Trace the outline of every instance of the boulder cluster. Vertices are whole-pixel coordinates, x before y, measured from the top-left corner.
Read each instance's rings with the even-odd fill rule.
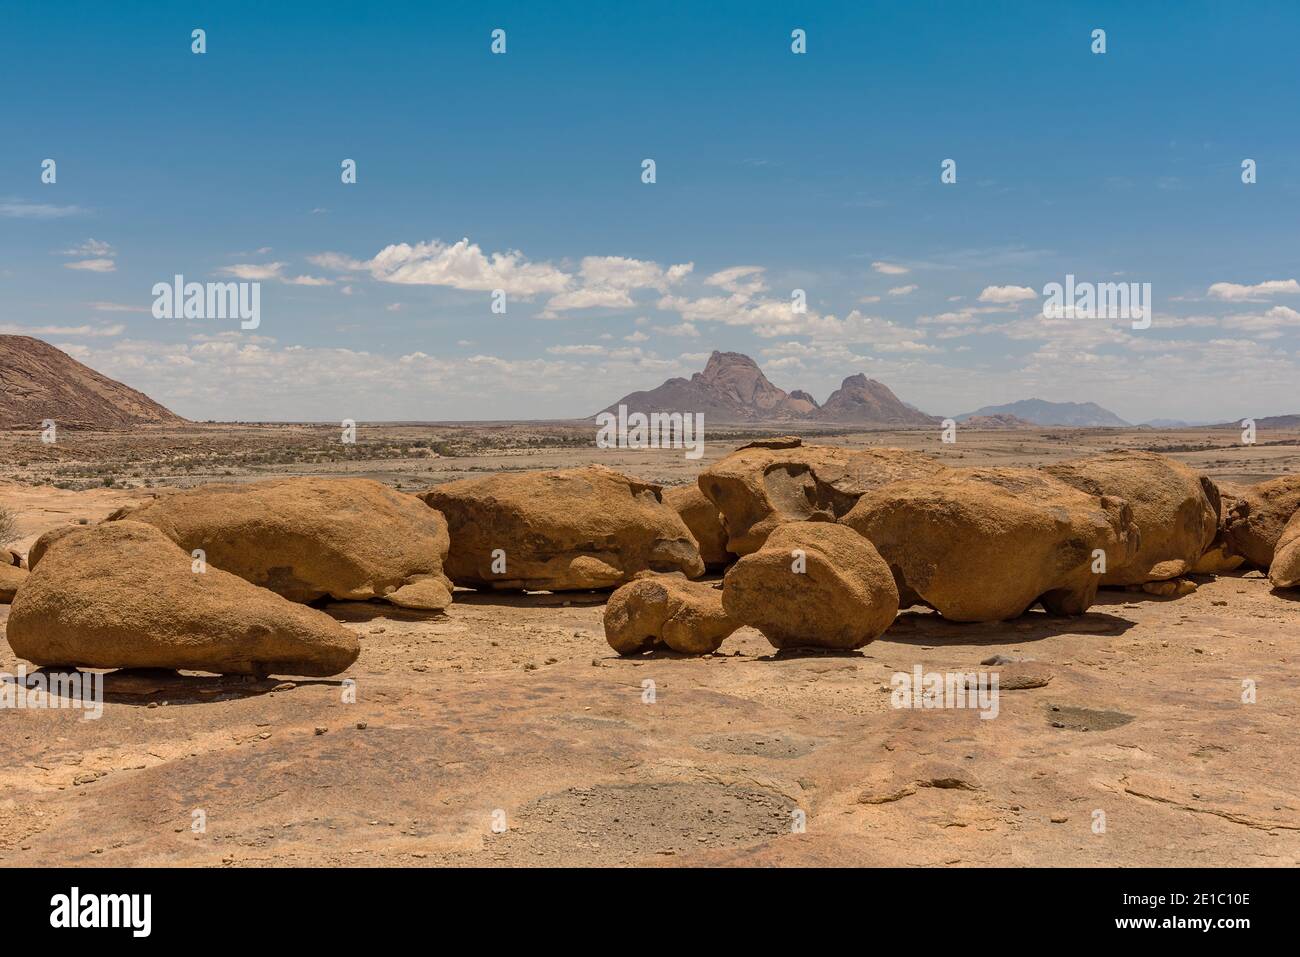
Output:
[[[314,606],[329,601],[384,600],[403,607],[437,612],[451,604],[452,581],[442,571],[451,544],[445,519],[418,499],[369,480],[302,477],[243,484],[214,484],[168,494],[136,508],[120,510],[98,525],[64,526],[45,533],[28,551],[30,571],[13,598],[6,634],[14,653],[41,666],[164,667],[241,674],[331,675],[348,668],[360,652],[357,636]]]
[[[605,609],[606,639],[619,654],[636,655],[661,646],[681,654],[711,654],[742,625],[759,630],[775,648],[856,649],[885,633],[901,608],[923,605],[956,622],[1012,619],[1038,604],[1054,615],[1081,615],[1104,587],[1127,587],[1173,597],[1195,588],[1185,575],[1220,573],[1244,565],[1266,570],[1277,588],[1300,587],[1300,475],[1246,488],[1219,485],[1174,460],[1146,452],[1112,452],[1038,468],[953,468],[916,451],[808,446],[789,436],[751,443],[704,469],[694,486],[666,490],[601,466],[498,474],[441,484],[414,497],[365,479],[292,478],[180,490],[112,515],[102,524],[59,527],[36,540],[26,558],[0,548],[0,601],[13,601],[6,634],[14,653],[41,666],[162,667],[245,674],[333,675],[348,668],[360,653],[356,635],[319,608],[330,601],[382,601],[430,613],[448,608],[456,586],[486,591],[613,590]],[[697,581],[712,571],[722,582]]]
[[[781,437],[748,444],[703,470],[697,491],[717,512],[711,515],[691,488],[665,492],[701,543],[708,542],[711,570],[723,569],[720,610],[710,621],[707,651],[720,647],[720,629],[747,625],[758,629],[776,647],[856,648],[887,630],[899,609],[926,605],[952,621],[983,622],[1014,618],[1039,605],[1052,615],[1072,616],[1086,613],[1102,587],[1138,589],[1157,596],[1176,597],[1196,590],[1189,574],[1221,574],[1245,565],[1267,570],[1275,587],[1300,587],[1300,476],[1279,479],[1250,488],[1222,486],[1173,459],[1149,452],[1117,451],[1054,463],[1042,468],[952,468],[925,454],[894,449],[852,449],[805,445],[796,437]],[[655,615],[642,612],[648,585],[638,582],[614,593],[606,619],[607,637],[618,652],[631,655],[661,644],[680,653],[692,644]],[[679,593],[705,595],[719,588],[682,581],[672,586]]]

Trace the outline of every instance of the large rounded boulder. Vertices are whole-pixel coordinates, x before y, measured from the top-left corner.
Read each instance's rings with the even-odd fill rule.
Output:
[[[324,613],[287,600],[214,567],[203,567],[154,526],[134,521],[118,521],[69,531],[51,544],[13,602],[7,626],[8,643],[15,654],[38,665],[101,668],[171,668],[236,674],[326,676],[343,671],[355,661],[360,651],[358,637]]]
[[[826,446],[806,446],[796,437],[763,440],[744,446],[703,470],[697,480],[700,490],[721,512],[728,536],[727,550],[742,557],[761,548],[768,534],[780,524],[803,521],[834,521],[847,513],[862,494],[896,480],[937,476],[946,473],[949,467],[922,453],[896,449],[849,449]]]
[[[28,570],[24,569],[17,565],[0,562],[0,604],[12,602],[18,590],[26,580],[29,574]]]
[[[709,584],[689,581],[680,575],[646,575],[620,587],[611,594],[604,613],[604,628],[607,641],[620,655],[634,655],[663,646],[683,654],[706,654],[714,652],[738,626],[724,611],[721,590]]]
[[[735,560],[736,556],[727,550],[727,535],[720,511],[700,490],[697,484],[692,484],[663,490],[663,501],[677,512],[697,542],[702,559],[709,570],[721,570]]]
[[[841,522],[871,541],[894,573],[903,607],[923,602],[954,621],[994,621],[1015,618],[1040,601],[1051,614],[1080,615],[1094,602],[1104,568],[1126,566],[1136,554],[1138,535],[1129,506],[1119,498],[1093,496],[1034,469],[975,468],[955,470],[940,478],[897,482],[863,496]]]
[[[0,604],[11,603],[16,594],[17,590],[27,578],[28,574],[25,561],[19,553],[5,546],[0,546]]]
[[[451,548],[445,570],[458,586],[502,590],[581,590],[613,588],[630,580],[640,571],[680,572],[693,579],[706,570],[695,539],[676,511],[664,502],[660,486],[634,479],[602,465],[567,470],[505,473],[441,484],[419,495],[428,505],[444,514],[450,527]]]
[[[1248,487],[1230,509],[1225,524],[1228,543],[1232,550],[1260,569],[1269,569],[1284,528],[1300,507],[1300,475],[1289,475]]]
[[[1293,588],[1300,587],[1300,511],[1297,511],[1285,527],[1276,546],[1274,557],[1269,569],[1269,577],[1272,584],[1279,588]]]
[[[1101,581],[1101,585],[1136,585],[1179,577],[1192,569],[1215,538],[1218,529],[1220,501],[1219,490],[1209,478],[1171,458],[1144,451],[1114,451],[1046,466],[1041,470],[1090,495],[1119,497],[1130,505],[1139,536],[1139,546],[1133,559],[1124,565],[1109,565]]]
[[[756,628],[778,649],[805,647],[855,649],[875,639],[889,627],[898,612],[899,595],[890,569],[871,543],[844,526],[826,522],[797,522],[780,525],[767,536],[762,548],[741,558],[726,574],[723,585],[723,607],[735,622]]]
[[[384,598],[429,610],[444,608],[451,602],[451,583],[442,573],[450,542],[445,519],[416,498],[371,480],[294,477],[253,483],[207,485],[166,495],[139,507],[116,512],[110,519],[126,518],[155,526],[186,552],[202,551],[204,561],[293,601],[307,603],[326,597],[341,600]]]

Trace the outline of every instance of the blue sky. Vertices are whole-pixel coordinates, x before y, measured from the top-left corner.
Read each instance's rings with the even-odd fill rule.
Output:
[[[712,348],[750,353],[778,385],[824,398],[844,376],[863,371],[936,415],[1027,397],[1098,402],[1125,417],[1217,420],[1300,411],[1300,68],[1294,55],[1300,4],[828,3],[610,4],[225,4],[7,4],[0,16],[0,127],[0,332],[34,334],[198,419],[441,419],[563,417],[589,414],[623,393],[698,370]],[[1151,282],[1155,320],[1148,331],[1107,319],[1043,320],[1041,288],[1069,273],[1082,282]],[[261,326],[246,331],[230,320],[153,318],[151,287],[179,273],[191,281],[261,280]],[[507,54],[489,52],[492,29],[506,29]],[[492,288],[506,289],[507,314],[490,312]],[[357,160],[357,184],[339,182],[343,159]],[[790,52],[792,29],[807,30],[807,54]],[[207,30],[207,54],[191,53],[192,29]],[[40,182],[42,159],[57,160],[57,183]],[[940,162],[957,161],[957,183],[940,183]],[[1256,160],[1258,183],[1240,182],[1244,158]],[[807,313],[790,312],[794,288],[807,291]],[[657,183],[641,183],[642,159],[655,159]],[[1106,30],[1106,53],[1090,52],[1094,28]]]

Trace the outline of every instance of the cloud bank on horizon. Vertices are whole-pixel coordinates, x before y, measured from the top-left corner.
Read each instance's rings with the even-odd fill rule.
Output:
[[[864,371],[928,413],[948,415],[1028,397],[1098,403],[1129,419],[1226,420],[1300,411],[1300,131],[1276,117],[1294,114],[1300,69],[1290,51],[1300,8],[1189,8],[1176,20],[1118,4],[1049,12],[1030,2],[980,10],[953,3],[880,10],[839,3],[791,13],[726,4],[705,13],[683,3],[591,17],[575,6],[437,12],[412,2],[372,20],[359,10],[223,8],[161,15],[77,4],[15,13],[2,41],[6,63],[41,77],[31,96],[8,105],[11,134],[0,156],[0,332],[39,336],[192,419],[501,419],[587,416],[619,395],[697,371],[713,349],[750,353],[779,386],[811,386],[820,400],[848,374]],[[261,283],[260,321],[155,316],[150,289],[177,276],[204,284]],[[1044,315],[1046,287],[1067,282],[1101,301],[1150,288],[1149,325],[1096,305]],[[506,30],[506,51],[492,52],[494,28]],[[806,31],[806,53],[791,48],[794,29]]]

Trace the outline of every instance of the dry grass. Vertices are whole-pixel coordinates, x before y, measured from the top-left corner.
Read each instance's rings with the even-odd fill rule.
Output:
[[[17,522],[17,516],[13,511],[0,505],[0,546],[6,545],[18,537]]]

